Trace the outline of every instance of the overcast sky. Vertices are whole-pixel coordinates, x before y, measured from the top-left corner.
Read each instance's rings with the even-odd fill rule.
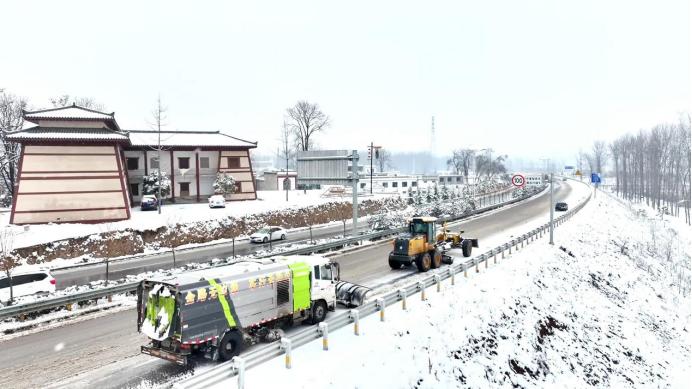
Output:
[[[378,1],[175,2],[171,1],[3,1],[0,7],[0,87],[29,99],[35,109],[49,106],[49,97],[64,94],[93,97],[107,107],[125,130],[147,128],[158,93],[169,110],[168,129],[204,130],[219,129],[236,136],[259,142],[261,152],[274,151],[285,109],[300,99],[318,103],[334,124],[316,140],[321,148],[363,149],[371,141],[395,151],[429,150],[431,115],[436,119],[436,152],[442,155],[457,147],[486,148],[516,156],[573,155],[580,147],[588,148],[595,138],[607,140],[660,122],[676,121],[680,112],[691,110],[690,47],[690,1],[525,0],[432,2]]]

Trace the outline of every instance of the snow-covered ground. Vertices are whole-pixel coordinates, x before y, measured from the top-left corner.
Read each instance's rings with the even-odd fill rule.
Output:
[[[387,308],[385,324],[375,315],[361,319],[361,336],[354,336],[351,326],[330,333],[330,351],[322,351],[319,339],[294,351],[291,371],[283,367],[282,356],[246,372],[246,387],[354,388],[411,387],[417,388],[462,387],[485,388],[514,387],[689,387],[690,361],[690,295],[682,293],[675,270],[690,269],[690,228],[677,224],[653,223],[608,196],[599,195],[572,219],[558,228],[553,247],[543,238],[489,269],[452,286],[445,282],[442,294],[429,289],[427,302],[410,297],[407,312],[398,305]],[[217,387],[236,387],[234,378]]]
[[[331,202],[352,201],[351,197],[321,197],[325,190],[310,190],[305,193],[301,191],[289,191],[289,201],[285,201],[285,191],[257,191],[258,199],[250,201],[239,201],[227,202],[226,208],[218,208],[210,209],[206,203],[176,204],[164,203],[161,215],[154,211],[140,211],[139,206],[132,208],[132,216],[130,220],[111,223],[95,224],[84,224],[74,223],[56,224],[52,223],[28,226],[28,230],[23,226],[10,226],[15,232],[14,247],[19,248],[73,237],[86,236],[94,233],[115,231],[129,228],[137,230],[153,229],[171,224],[219,219],[226,217],[241,217],[268,211],[292,208],[299,208]],[[9,225],[10,211],[4,208],[0,214],[0,227]],[[374,196],[362,197],[358,200],[375,199],[392,195],[375,194]]]

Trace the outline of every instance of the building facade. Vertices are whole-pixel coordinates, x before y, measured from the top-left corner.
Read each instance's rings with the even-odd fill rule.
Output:
[[[249,150],[256,147],[256,142],[250,142],[215,131],[165,131],[160,134],[155,131],[125,131],[120,129],[112,113],[105,113],[74,106],[23,113],[25,122],[33,125],[7,135],[8,139],[21,145],[21,151],[11,213],[11,224],[22,224],[80,222],[103,222],[130,219],[130,205],[137,202],[143,194],[142,179],[153,170],[159,169],[169,175],[171,182],[171,192],[168,198],[172,201],[205,201],[213,192],[212,186],[218,171],[230,173],[236,180],[236,193],[229,195],[228,200],[256,199],[256,195]]]

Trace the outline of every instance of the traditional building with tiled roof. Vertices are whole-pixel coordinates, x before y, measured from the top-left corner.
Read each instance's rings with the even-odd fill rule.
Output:
[[[159,168],[171,177],[170,201],[205,201],[213,192],[212,185],[219,171],[228,172],[236,179],[236,192],[227,196],[229,200],[257,199],[249,150],[256,147],[257,143],[233,137],[217,131],[160,131],[121,131],[113,115],[73,105],[67,107],[36,111],[24,112],[25,122],[32,124],[19,131],[8,134],[7,139],[22,144],[18,177],[12,209],[11,224],[26,224],[57,222],[100,222],[130,219],[130,206],[138,202],[143,194],[142,177]]]

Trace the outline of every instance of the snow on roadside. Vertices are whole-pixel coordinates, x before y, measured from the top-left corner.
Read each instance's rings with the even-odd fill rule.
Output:
[[[638,217],[609,197],[598,196],[573,218],[559,228],[555,246],[549,246],[545,237],[495,266],[452,287],[447,282],[441,295],[429,289],[427,302],[410,297],[406,313],[398,305],[387,308],[387,323],[379,323],[377,314],[361,320],[361,336],[353,336],[351,326],[330,333],[330,351],[322,352],[320,340],[294,350],[292,370],[283,369],[283,356],[247,371],[246,387],[272,387],[290,382],[292,387],[318,388],[443,387],[687,387],[690,370],[690,296],[681,294],[675,286],[676,276],[668,270],[667,257],[660,251],[648,250],[640,235],[652,229],[650,221]],[[679,266],[690,266],[690,245],[681,245],[673,254]],[[236,387],[234,377],[216,387]],[[622,241],[633,242],[628,250],[622,251]],[[677,231],[677,236],[690,235],[688,229]],[[575,256],[559,249],[562,245]]]

